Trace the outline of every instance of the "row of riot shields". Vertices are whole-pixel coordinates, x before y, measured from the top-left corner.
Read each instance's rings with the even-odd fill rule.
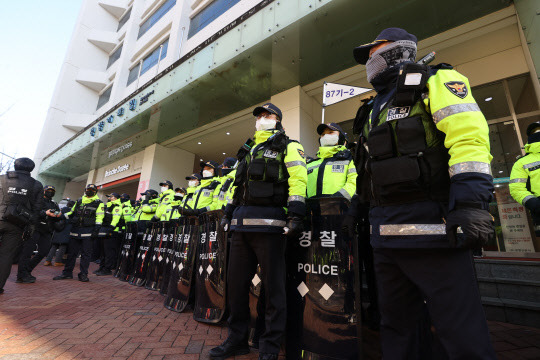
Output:
[[[341,223],[349,203],[343,198],[308,199],[309,213],[302,236],[297,239],[289,239],[286,258],[287,266],[287,298],[288,313],[294,329],[290,331],[299,342],[303,359],[359,359],[361,349],[359,278],[354,274],[359,274],[356,242],[341,231]],[[222,320],[226,311],[227,253],[227,234],[219,226],[223,213],[222,209],[208,212],[198,217],[188,217],[169,222],[151,223],[144,229],[139,229],[137,223],[128,223],[116,275],[122,281],[152,290],[157,290],[165,297],[164,306],[173,311],[182,312],[191,304],[195,320],[208,323],[217,323]],[[255,310],[261,286],[260,273],[253,278],[250,294],[253,318],[257,315]]]
[[[160,292],[165,297],[164,306],[173,311],[181,312],[192,303],[195,320],[203,322],[216,323],[221,321],[226,309],[227,235],[219,226],[223,213],[222,209],[208,212],[198,217],[188,217],[169,222],[147,223],[145,229],[139,229],[140,225],[133,221],[127,224],[120,255],[118,267],[115,274],[121,281],[126,281],[133,285]]]

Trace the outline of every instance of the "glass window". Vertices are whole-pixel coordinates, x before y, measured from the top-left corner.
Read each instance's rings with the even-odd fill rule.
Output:
[[[128,77],[127,86],[129,86],[132,82],[136,80],[138,76],[140,65],[140,63],[138,64],[130,70]]]
[[[218,17],[224,13],[233,6],[241,0],[215,0],[200,12],[191,19],[190,26],[188,33],[188,39],[194,35],[205,27]]]
[[[122,28],[129,19],[131,14],[131,10],[132,10],[131,8],[120,18],[117,30],[118,31]]]
[[[494,178],[508,178],[510,174],[513,165],[519,156],[521,156],[521,152],[513,120],[512,120],[489,125],[489,132],[491,152],[493,159],[491,164],[492,168],[492,173]]]
[[[100,108],[109,101],[112,90],[112,86],[111,86],[103,92],[99,97],[97,106],[96,110]]]
[[[472,94],[487,120],[495,119],[505,117],[511,115],[502,81],[500,81],[495,83],[483,85],[472,88]]]
[[[121,46],[111,54],[108,61],[107,68],[107,69],[118,60],[121,54],[123,45],[119,45]]]
[[[149,17],[140,27],[138,35],[138,39],[143,35],[156,23],[176,4],[176,0],[167,0],[164,4]]]
[[[168,39],[155,49],[146,57],[143,59],[142,66],[140,73],[142,75],[158,63],[158,61],[166,57],[167,53],[168,45]],[[128,80],[127,85],[130,85],[138,76],[140,64],[130,70],[130,72],[128,76]],[[161,50],[161,58],[159,55]]]

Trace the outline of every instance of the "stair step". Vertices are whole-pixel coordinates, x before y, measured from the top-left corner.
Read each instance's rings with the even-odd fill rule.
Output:
[[[507,299],[537,303],[540,302],[540,281],[522,280],[499,278],[490,278],[478,277],[478,283],[479,289],[482,296]]]
[[[540,277],[540,261],[524,261],[504,260],[482,259],[475,259],[475,265],[478,278],[488,278],[511,279],[520,280],[537,281]]]
[[[515,324],[540,328],[540,303],[538,302],[523,301],[503,298],[490,297],[482,296],[481,300],[488,320],[500,321]]]

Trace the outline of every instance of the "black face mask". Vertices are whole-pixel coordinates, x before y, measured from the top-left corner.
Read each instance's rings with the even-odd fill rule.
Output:
[[[55,194],[55,192],[50,190],[48,190],[44,192],[45,197],[47,197],[49,199],[53,198]]]
[[[91,197],[95,196],[96,192],[95,194],[95,191],[91,190],[87,190],[86,189],[85,194],[87,197]]]

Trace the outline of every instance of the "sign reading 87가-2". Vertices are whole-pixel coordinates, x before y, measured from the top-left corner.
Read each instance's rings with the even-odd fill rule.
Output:
[[[326,83],[325,81],[323,89],[323,106],[328,106],[353,97],[363,94],[367,92],[372,91],[372,89],[345,85],[333,83]]]

